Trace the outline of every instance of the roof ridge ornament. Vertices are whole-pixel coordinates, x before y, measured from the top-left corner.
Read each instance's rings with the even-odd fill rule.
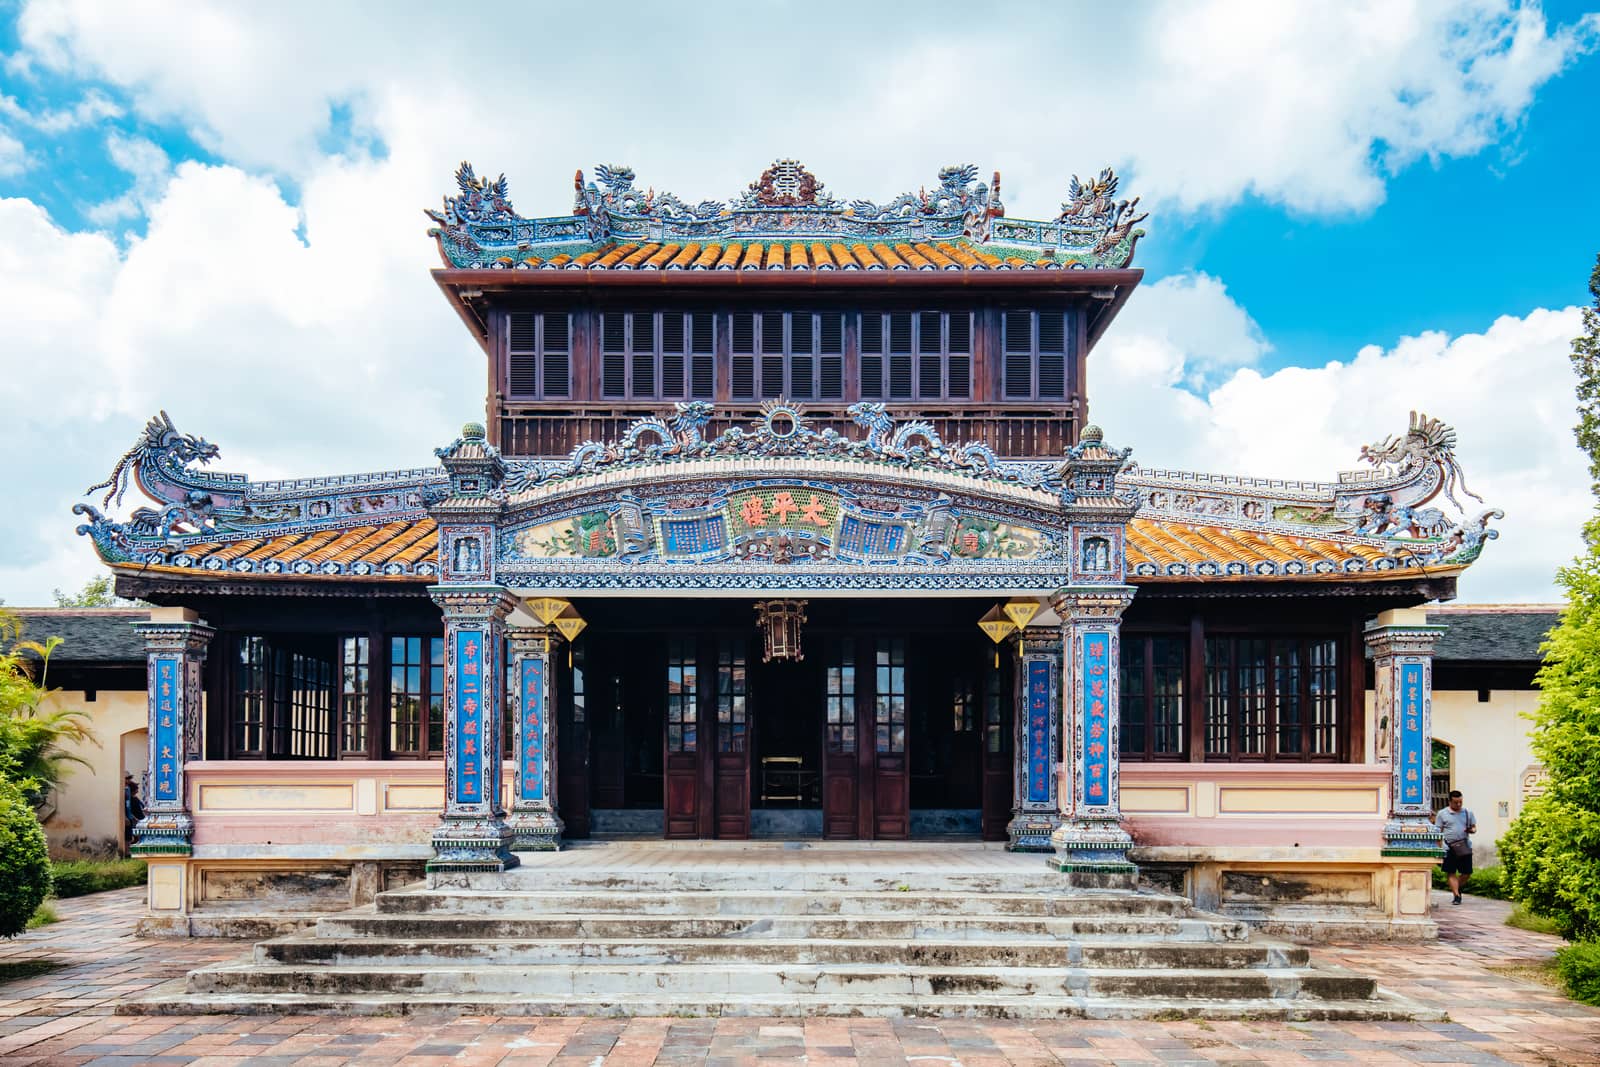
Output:
[[[455,174],[460,195],[444,198],[443,209],[426,211],[446,266],[464,269],[609,269],[610,263],[599,263],[598,249],[609,243],[701,244],[714,242],[785,241],[840,243],[855,247],[933,242],[971,243],[983,254],[957,250],[950,270],[1127,268],[1143,231],[1134,228],[1149,215],[1137,212],[1138,199],[1115,201],[1119,180],[1109,167],[1088,183],[1073,175],[1061,214],[1049,221],[1007,219],[997,171],[988,185],[978,182],[978,168],[969,162],[940,168],[937,186],[904,193],[884,203],[836,198],[799,160],[779,159],[729,203],[707,199],[692,205],[670,192],[638,187],[635,170],[620,164],[598,164],[592,181],[575,171],[573,210],[568,216],[526,218],[513,213],[506,178],[479,178],[467,162]],[[712,263],[697,263],[672,269],[711,269]],[[630,269],[663,269],[645,263]]]

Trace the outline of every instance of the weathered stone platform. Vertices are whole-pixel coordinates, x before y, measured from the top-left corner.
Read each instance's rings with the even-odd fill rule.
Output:
[[[1246,924],[1195,911],[1186,898],[1152,892],[1068,890],[1041,858],[976,844],[616,843],[524,856],[524,866],[503,874],[448,875],[378,896],[374,905],[320,918],[311,932],[260,942],[246,961],[201,969],[120,1006],[123,1012],[149,1014],[300,1012],[399,1014],[436,1009],[499,1015],[949,1016],[1134,1018],[1437,1019],[1441,1013],[1388,994],[1367,977],[1340,969],[1311,967],[1305,948],[1252,937]]]

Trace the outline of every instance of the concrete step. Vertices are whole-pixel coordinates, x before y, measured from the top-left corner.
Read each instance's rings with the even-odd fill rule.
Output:
[[[673,870],[618,870],[601,868],[549,866],[536,862],[504,872],[451,872],[429,875],[428,885],[433,891],[494,893],[622,891],[644,893],[768,891],[789,892],[884,893],[897,892],[969,894],[1062,893],[1064,877],[1047,866],[1044,857],[1039,857],[1037,866],[1011,867],[991,872],[953,872],[934,869],[882,870],[816,869],[792,866],[712,866]]]
[[[885,915],[997,915],[1062,917],[1085,916],[1139,916],[1186,917],[1193,909],[1186,897],[1152,893],[1002,893],[946,894],[904,891],[809,892],[793,891],[689,891],[667,892],[595,891],[437,892],[418,887],[383,893],[376,898],[376,910],[383,914],[439,914],[502,916],[559,913],[701,916]]]
[[[1108,968],[949,967],[863,964],[816,965],[720,963],[689,967],[646,967],[606,964],[534,966],[445,965],[306,967],[248,963],[194,971],[186,987],[190,994],[277,994],[360,996],[375,994],[464,997],[509,996],[533,998],[608,997],[627,1002],[656,996],[717,998],[797,995],[964,999],[974,996],[1155,998],[1169,1000],[1290,1000],[1303,997],[1324,1001],[1371,1000],[1377,986],[1370,978],[1346,971],[1294,968],[1157,970]]]
[[[972,916],[803,915],[799,916],[708,916],[581,914],[510,915],[501,917],[448,914],[403,915],[351,912],[319,919],[314,930],[317,937],[489,941],[501,939],[594,939],[755,938],[808,940],[865,939],[887,940],[950,939],[1059,939],[1079,937],[1147,938],[1186,941],[1245,941],[1250,934],[1246,923],[1215,918]]]
[[[812,941],[743,938],[609,939],[498,939],[485,942],[457,938],[420,940],[297,936],[257,944],[254,954],[256,963],[332,967],[410,966],[507,965],[580,965],[618,961],[649,967],[728,963],[813,965],[854,964],[927,966],[1149,969],[1154,968],[1236,969],[1305,967],[1309,960],[1308,949],[1260,942],[1242,943],[1120,941],[874,940],[865,938]]]
[[[533,997],[524,995],[481,997],[446,995],[328,995],[297,993],[186,994],[180,978],[117,1005],[119,1015],[261,1014],[317,1014],[379,1016],[446,1013],[470,1016],[691,1017],[903,1017],[1130,1020],[1137,1018],[1278,1021],[1441,1021],[1446,1013],[1380,989],[1371,1000],[1319,1000],[1313,997],[1223,1000],[1191,998],[1048,996],[1025,998],[979,994],[960,997],[883,997],[825,994],[791,994],[779,997],[744,995],[719,997],[650,995],[621,1002],[606,996]]]

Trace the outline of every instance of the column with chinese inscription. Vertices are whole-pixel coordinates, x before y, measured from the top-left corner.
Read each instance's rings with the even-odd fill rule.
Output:
[[[1062,646],[1059,632],[1045,627],[1031,627],[1015,639],[1018,652],[1013,816],[1007,827],[1008,849],[1015,851],[1052,852],[1051,836],[1060,824],[1058,788],[1059,716],[1055,713],[1059,705]]]
[[[134,856],[189,856],[192,852],[193,821],[188,808],[185,779],[185,763],[201,757],[202,669],[208,645],[215,631],[186,609],[154,609],[151,620],[132,624],[144,640],[147,658],[149,768],[142,792],[146,813],[133,829],[135,840],[129,851]]]
[[[500,871],[516,865],[502,794],[503,724],[507,680],[503,654],[506,618],[518,600],[496,581],[496,532],[504,507],[505,464],[480,424],[468,423],[457,440],[436,452],[450,479],[446,495],[428,510],[438,526],[438,583],[428,591],[443,613],[445,652],[445,802],[439,825],[431,838],[435,857],[427,864],[431,883],[440,874]]]
[[[508,631],[511,676],[508,711],[513,717],[512,754],[515,764],[508,821],[516,850],[559,850],[564,826],[557,812],[555,755],[556,699],[553,657],[557,635],[550,629],[513,628]]]
[[[1131,883],[1137,871],[1126,855],[1133,841],[1121,824],[1119,793],[1120,671],[1120,620],[1135,591],[1125,587],[1067,588],[1054,597],[1053,606],[1061,620],[1064,670],[1063,725],[1063,770],[1061,824],[1052,836],[1056,867],[1085,885],[1112,886]]]
[[[428,590],[443,611],[445,628],[445,803],[440,824],[431,836],[435,856],[427,865],[429,872],[502,871],[517,864],[502,798],[504,667],[501,656],[505,620],[517,599],[499,586],[435,586]]]
[[[1417,608],[1385,612],[1366,627],[1365,640],[1373,654],[1379,761],[1387,757],[1392,765],[1390,814],[1384,828],[1383,853],[1387,856],[1438,859],[1443,848],[1441,833],[1432,822],[1431,698],[1433,649],[1445,627],[1428,625],[1425,612]]]
[[[1062,646],[1062,744],[1061,823],[1051,836],[1055,867],[1079,885],[1131,888],[1138,870],[1127,858],[1132,839],[1121,823],[1119,780],[1120,624],[1136,590],[1125,583],[1125,530],[1138,505],[1134,490],[1119,490],[1117,482],[1131,450],[1108,448],[1098,427],[1089,426],[1068,452],[1060,470],[1062,515],[1067,532],[1065,551],[1069,583],[1051,599],[1059,620]]]

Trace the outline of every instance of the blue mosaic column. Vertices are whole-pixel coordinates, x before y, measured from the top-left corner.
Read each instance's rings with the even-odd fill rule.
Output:
[[[1438,859],[1443,849],[1442,834],[1432,822],[1432,748],[1431,705],[1433,649],[1445,627],[1426,625],[1426,615],[1419,611],[1388,611],[1367,626],[1364,637],[1373,655],[1378,761],[1392,763],[1391,808],[1384,830],[1384,856]]]
[[[148,728],[149,764],[141,793],[146,813],[135,826],[131,856],[187,856],[192,854],[193,820],[187,806],[185,768],[187,761],[201,758],[202,670],[208,644],[216,631],[194,617],[170,620],[155,620],[133,624],[144,640],[147,657]]]
[[[1061,621],[1064,666],[1063,701],[1064,776],[1060,826],[1051,837],[1055,867],[1086,886],[1131,886],[1138,870],[1126,857],[1133,840],[1122,826],[1119,797],[1120,691],[1120,621],[1135,592],[1133,587],[1106,585],[1063,589],[1051,602]]]
[[[1060,633],[1043,627],[1026,630],[1016,643],[1018,658],[1016,680],[1014,804],[1013,817],[1007,826],[1009,851],[1052,852],[1051,836],[1060,825],[1058,789],[1059,706],[1062,648]]]
[[[426,865],[429,873],[501,871],[517,865],[502,799],[502,750],[505,674],[501,653],[505,619],[517,600],[500,585],[435,585],[428,590],[443,612],[445,628],[445,802],[440,824],[431,836],[435,857]]]
[[[511,671],[507,713],[513,716],[512,755],[515,764],[509,820],[515,850],[558,851],[565,826],[557,813],[556,790],[556,696],[553,655],[558,637],[549,629],[513,628],[508,630]]]

